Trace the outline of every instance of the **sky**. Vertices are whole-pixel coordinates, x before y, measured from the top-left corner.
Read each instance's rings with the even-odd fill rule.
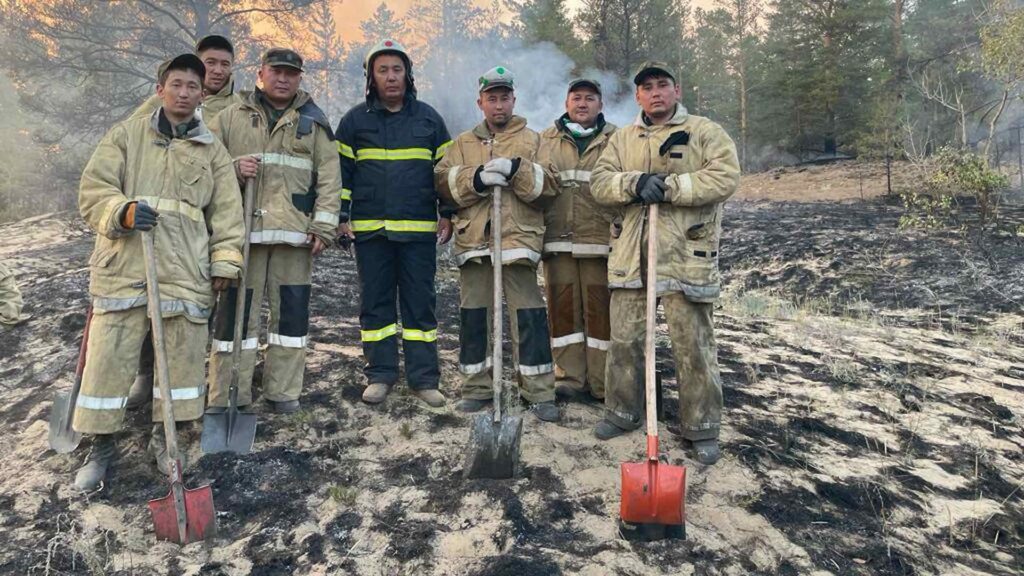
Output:
[[[340,5],[335,7],[334,12],[337,25],[344,41],[362,40],[359,28],[359,23],[370,15],[383,0],[343,0]],[[403,15],[411,4],[413,0],[386,0],[387,5],[399,15]],[[691,0],[691,6],[709,8],[715,4],[715,0]],[[583,0],[567,0],[570,11],[578,10],[583,4]],[[487,1],[476,0],[480,6],[490,5]]]

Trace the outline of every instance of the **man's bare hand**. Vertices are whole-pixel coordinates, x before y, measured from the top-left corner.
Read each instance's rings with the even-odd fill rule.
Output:
[[[441,217],[438,221],[437,240],[437,244],[440,245],[446,244],[452,238],[453,232],[453,227],[450,219]]]
[[[243,156],[234,162],[236,174],[239,180],[243,181],[249,178],[255,178],[258,173],[260,162],[255,156]]]
[[[325,243],[316,236],[312,234],[307,234],[307,242],[311,247],[311,255],[314,257],[318,256],[326,247]]]
[[[214,277],[212,280],[212,287],[215,292],[222,292],[228,288],[231,283],[231,279],[227,278],[219,277]]]

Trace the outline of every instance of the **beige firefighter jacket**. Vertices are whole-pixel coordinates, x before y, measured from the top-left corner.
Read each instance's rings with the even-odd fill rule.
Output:
[[[647,126],[640,114],[634,123],[613,133],[592,174],[592,194],[603,205],[624,207],[622,233],[613,241],[609,262],[609,288],[643,288],[644,280],[641,276],[641,249],[645,250],[646,234],[645,225],[647,208],[637,201],[636,186],[643,173],[668,173],[666,200],[660,206],[656,288],[658,293],[681,292],[692,302],[712,302],[721,294],[718,255],[724,201],[738,188],[740,171],[734,142],[719,125],[703,117],[690,115],[680,104],[673,118],[665,125]],[[676,143],[662,150],[671,137]]]
[[[342,187],[339,157],[327,119],[312,101],[308,93],[300,90],[289,108],[283,113],[271,133],[268,129],[268,119],[257,92],[244,92],[241,101],[229,106],[211,122],[211,131],[220,138],[234,159],[248,155],[256,156],[261,162],[255,185],[255,211],[250,239],[253,244],[288,244],[294,246],[307,246],[307,234],[314,234],[328,246],[332,246],[339,221]]]
[[[585,257],[607,257],[609,253],[610,225],[618,210],[600,205],[594,199],[591,193],[591,173],[615,128],[614,124],[606,123],[602,129],[588,144],[581,157],[572,135],[563,128],[560,118],[554,125],[541,132],[541,143],[538,155],[542,162],[551,162],[558,171],[560,190],[552,205],[545,210],[545,229],[544,254],[566,253],[578,258]]]
[[[234,90],[234,78],[232,75],[226,84],[218,93],[206,95],[197,110],[197,116],[209,125],[216,116],[230,105],[240,100],[240,96]],[[148,118],[163,105],[159,95],[153,94],[136,109],[128,119],[133,119],[143,117]]]
[[[458,136],[434,170],[436,189],[446,203],[457,205],[458,210],[452,220],[455,233],[454,253],[457,265],[461,266],[470,260],[485,258],[490,255],[490,235],[491,195],[478,195],[474,188],[474,177],[478,168],[495,157],[521,158],[521,162],[508,187],[502,194],[502,263],[528,263],[535,266],[541,256],[544,232],[543,208],[559,190],[555,167],[549,163],[543,164],[536,161],[540,136],[527,127],[525,118],[513,116],[504,132],[491,134],[485,122]]]
[[[211,277],[238,278],[242,264],[241,252],[244,229],[240,194],[231,159],[224,147],[201,122],[183,139],[171,139],[158,131],[159,108],[149,119],[140,118],[119,123],[108,132],[95,150],[82,175],[79,194],[80,212],[90,227],[98,233],[89,263],[91,268],[90,291],[96,312],[120,311],[146,305],[145,269],[140,234],[123,228],[120,221],[123,209],[130,201],[144,201],[158,210],[161,219],[153,230],[162,308],[165,316],[185,315],[198,321],[207,318],[214,302]]]
[[[22,296],[17,286],[13,272],[2,262],[0,262],[0,324],[7,324],[12,325],[20,322],[23,318],[21,313],[23,306],[23,301]]]

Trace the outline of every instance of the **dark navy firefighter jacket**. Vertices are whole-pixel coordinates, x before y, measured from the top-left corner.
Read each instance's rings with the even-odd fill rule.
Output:
[[[435,241],[438,215],[450,217],[455,208],[443,206],[434,186],[433,168],[452,143],[443,119],[433,108],[408,93],[403,108],[397,112],[390,112],[373,97],[349,110],[341,120],[336,132],[342,172],[341,222],[350,221],[357,243],[382,235],[394,241]]]

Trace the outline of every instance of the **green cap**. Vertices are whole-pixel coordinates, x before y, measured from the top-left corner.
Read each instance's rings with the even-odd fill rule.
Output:
[[[602,93],[601,87],[598,81],[586,78],[578,78],[580,79],[575,79],[570,82],[568,88],[568,92],[570,93],[579,88],[589,88],[596,92],[600,96]]]
[[[646,61],[639,66],[633,80],[634,84],[638,86],[649,77],[656,74],[669,76],[675,83],[676,79],[676,74],[669,65],[663,62],[653,61]]]
[[[284,66],[294,68],[303,72],[303,60],[301,56],[293,50],[285,48],[270,48],[264,55],[262,59],[262,64],[272,66]]]
[[[511,71],[505,67],[501,66],[497,66],[484,73],[478,80],[479,86],[479,92],[482,93],[495,88],[507,88],[514,91],[514,77]]]

